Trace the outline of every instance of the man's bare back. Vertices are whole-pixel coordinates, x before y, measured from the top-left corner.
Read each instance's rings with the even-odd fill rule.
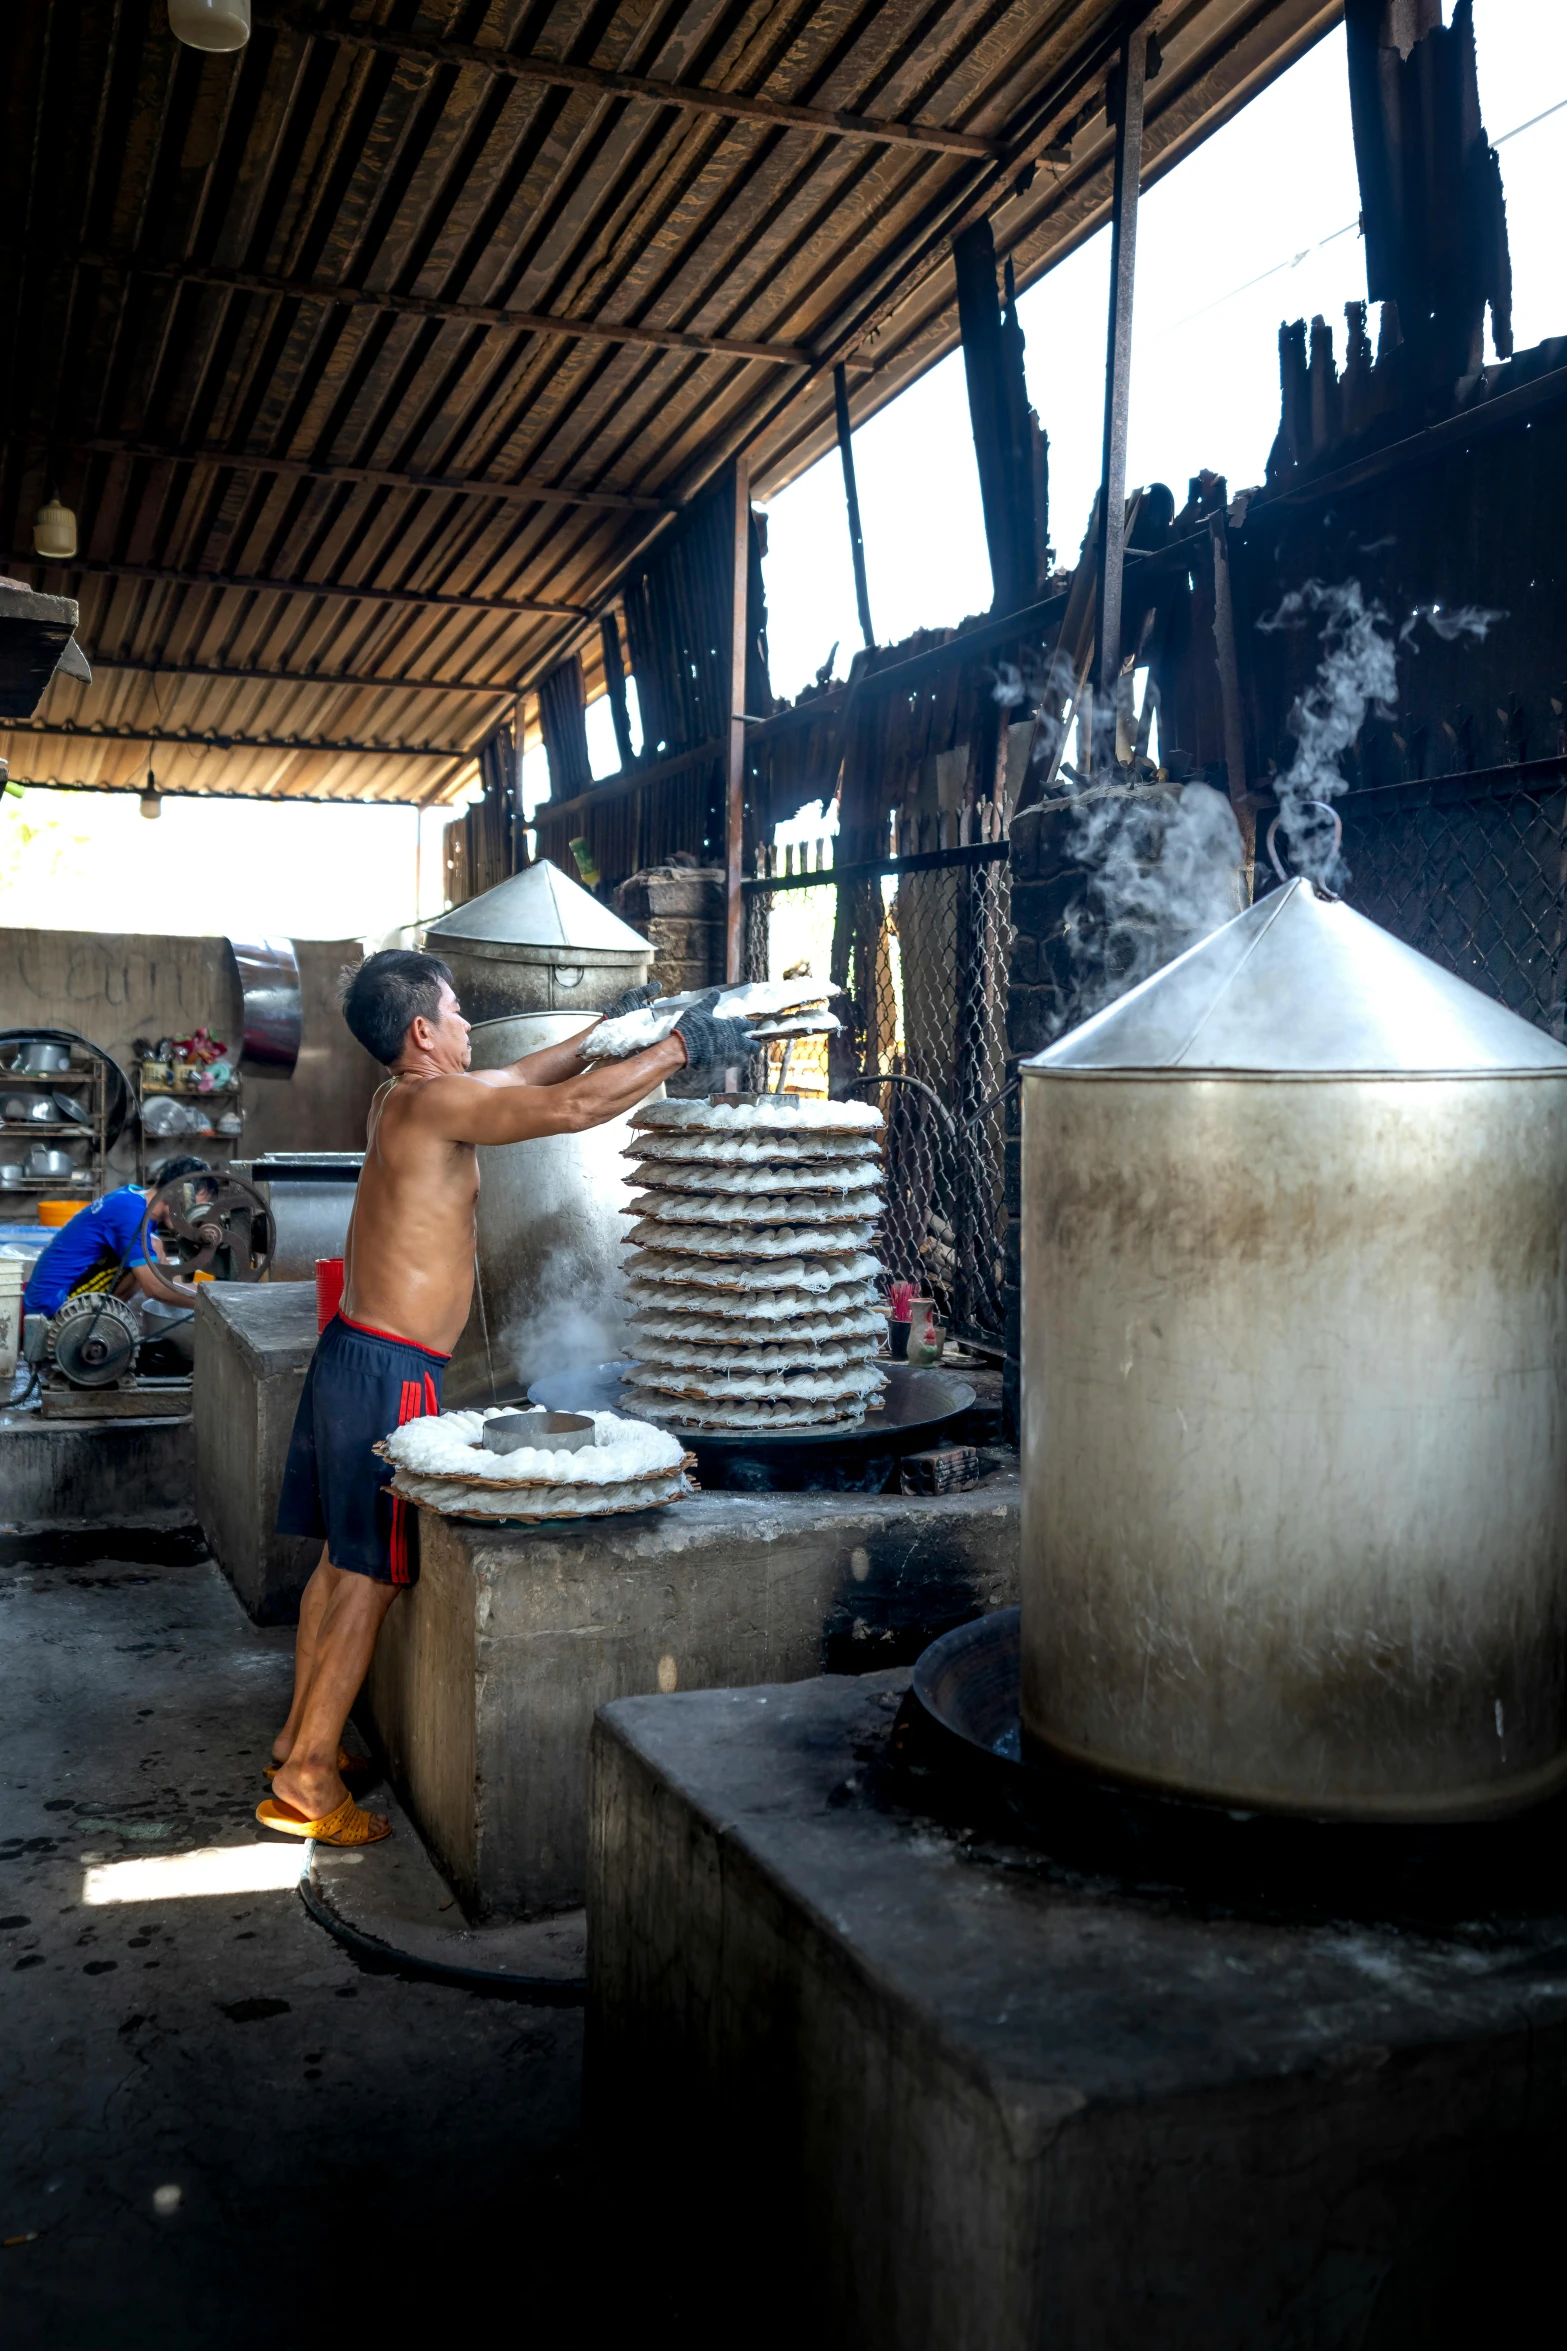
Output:
[[[576,1037],[528,1056],[507,1068],[476,1073],[467,1069],[469,1028],[450,985],[443,982],[438,1019],[415,1018],[389,1084],[379,1092],[368,1121],[367,1148],[346,1246],[344,1313],[355,1322],[449,1355],[467,1320],[472,1292],[479,1174],[475,1147],[582,1131],[623,1114],[686,1064],[686,1048],[678,1036],[620,1061],[584,1069]]]

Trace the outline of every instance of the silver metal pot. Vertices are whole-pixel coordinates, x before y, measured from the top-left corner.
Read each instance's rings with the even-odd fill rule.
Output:
[[[550,1368],[568,1324],[591,1330],[595,1308],[622,1292],[621,1248],[630,1193],[622,1151],[630,1133],[625,1118],[586,1132],[479,1150],[480,1190],[477,1213],[478,1286],[472,1311],[446,1374],[443,1393],[453,1406],[486,1401]],[[552,865],[543,862],[443,917],[426,932],[427,949],[449,963],[464,1013],[476,1022],[471,1041],[471,1067],[492,1070],[571,1037],[625,990],[645,981],[652,953],[649,943]]]
[[[74,1164],[69,1151],[34,1144],[28,1151],[25,1163],[27,1177],[52,1179],[69,1177],[74,1171]]]
[[[64,1043],[46,1039],[32,1039],[22,1046],[11,1065],[13,1072],[34,1075],[47,1075],[67,1071],[70,1066],[70,1048]]]
[[[11,1095],[0,1104],[0,1112],[7,1124],[57,1124],[57,1114],[51,1100],[46,1096]]]
[[[1567,1049],[1302,882],[1294,882],[1025,1066],[1023,1161],[1023,1719],[1030,1740],[1096,1769],[1237,1804],[1386,1819],[1463,1817],[1526,1803],[1567,1780],[1567,1265],[1560,1238],[1567,1179]]]

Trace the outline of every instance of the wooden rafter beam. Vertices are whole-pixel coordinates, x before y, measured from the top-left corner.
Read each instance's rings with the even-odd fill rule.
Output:
[[[77,556],[64,563],[46,561],[32,552],[18,552],[6,559],[11,565],[66,573],[136,579],[221,592],[275,593],[429,609],[521,615],[540,614],[578,619],[592,618],[591,607],[532,598],[501,598],[361,586],[329,581],[289,580],[260,576],[221,574],[180,568]]]
[[[411,317],[464,327],[504,328],[522,333],[675,352],[700,358],[716,356],[791,368],[807,368],[812,354],[799,344],[751,340],[474,304],[466,304],[266,273],[226,270],[108,249],[63,247],[35,236],[24,244],[3,240],[4,251],[26,253],[58,266],[126,272],[224,292],[310,302]]]
[[[426,691],[514,699],[518,690],[513,684],[493,681],[307,672],[163,659],[144,659],[92,650],[90,656],[93,672],[120,672],[246,682],[277,683],[292,687],[364,690],[387,692]]]
[[[503,505],[554,504],[665,515],[679,510],[674,501],[627,492],[579,490],[529,479],[511,483],[494,482],[471,476],[436,475],[392,469],[323,462],[212,448],[184,449],[103,435],[74,440],[50,442],[53,449],[69,447],[84,453],[160,463],[198,465],[298,479],[444,493],[484,499]]]
[[[859,143],[907,146],[972,158],[990,158],[1001,153],[999,142],[941,126],[901,122],[601,69],[440,38],[411,37],[360,24],[325,20],[310,9],[259,5],[253,11],[256,23],[431,66],[456,63],[500,77],[576,90],[593,96],[642,100],[658,105]]]
[[[251,749],[303,754],[316,753],[361,755],[379,758],[426,758],[461,761],[476,755],[463,747],[295,738],[216,731],[182,732],[154,727],[109,726],[33,718],[0,720],[0,733],[16,733],[90,741],[146,743],[198,749]]]

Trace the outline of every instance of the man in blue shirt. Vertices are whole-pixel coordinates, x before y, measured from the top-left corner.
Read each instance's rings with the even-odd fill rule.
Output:
[[[71,1217],[37,1261],[24,1291],[24,1309],[30,1314],[52,1315],[68,1297],[82,1291],[105,1289],[125,1297],[137,1290],[170,1305],[191,1306],[194,1296],[193,1285],[176,1283],[149,1264],[142,1228],[148,1204],[160,1188],[182,1177],[212,1174],[206,1161],[183,1155],[169,1160],[156,1169],[150,1187],[123,1186]]]

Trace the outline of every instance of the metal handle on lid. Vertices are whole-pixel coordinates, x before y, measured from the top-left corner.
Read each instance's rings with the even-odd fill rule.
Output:
[[[1266,836],[1266,849],[1271,862],[1281,882],[1288,882],[1291,877],[1280,859],[1275,842],[1282,822],[1282,813],[1273,819]],[[1329,817],[1334,827],[1333,855],[1336,856],[1342,843],[1343,833],[1342,819],[1331,804],[1314,800],[1301,804],[1305,807],[1318,810]]]

